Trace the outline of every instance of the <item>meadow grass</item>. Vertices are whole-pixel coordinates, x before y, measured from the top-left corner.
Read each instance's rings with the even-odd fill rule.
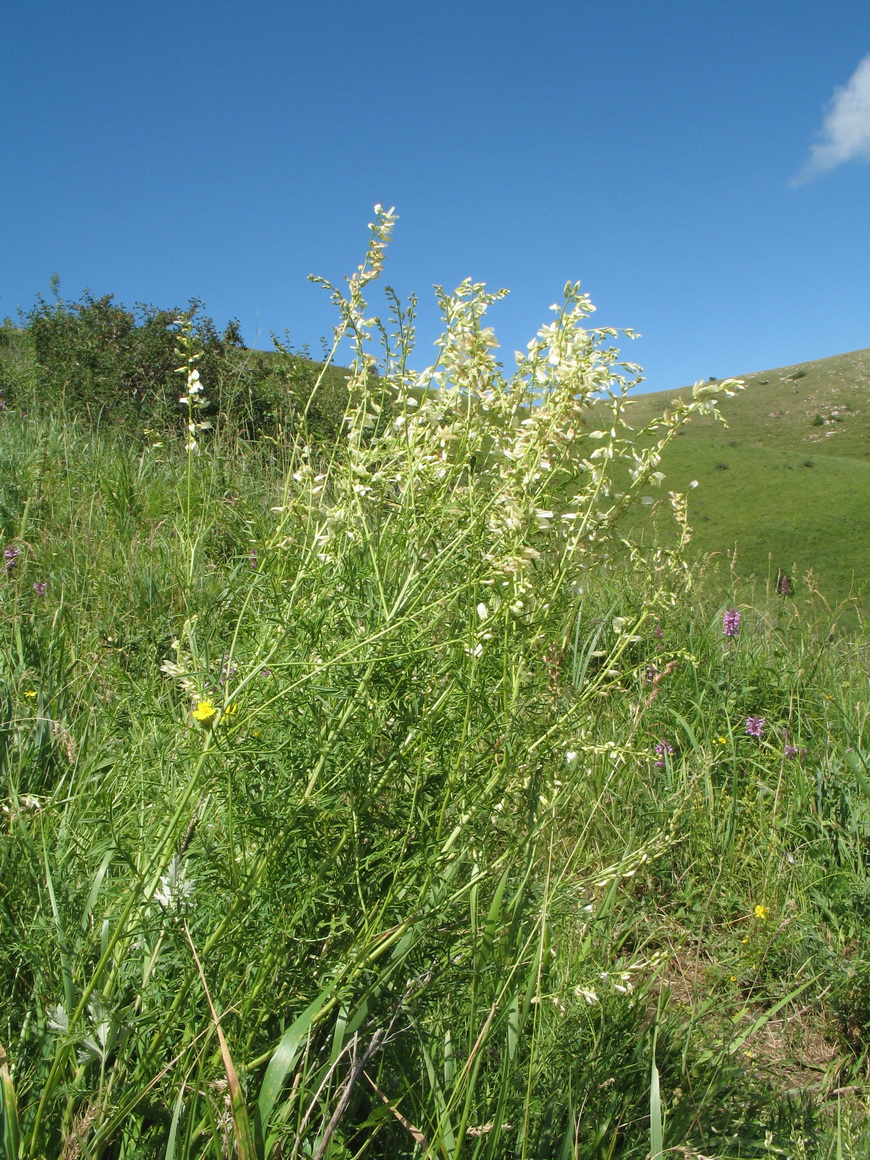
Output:
[[[787,571],[794,584],[819,587],[833,602],[862,595],[870,569],[870,547],[865,533],[870,494],[870,349],[742,376],[747,389],[721,405],[727,428],[704,417],[685,429],[663,454],[663,469],[672,485],[684,491],[694,479],[701,485],[691,494],[690,515],[695,531],[693,555],[700,561],[713,554],[726,564],[721,572],[729,584],[732,572],[774,583],[779,570]],[[636,396],[630,410],[639,429],[674,398],[691,397],[690,387],[681,391]]]
[[[635,543],[624,519],[686,419],[712,406],[708,387],[649,433],[659,443],[642,454],[620,418],[628,382],[575,286],[508,381],[501,376],[483,315],[493,298],[469,283],[441,301],[446,325],[436,364],[421,376],[407,370],[411,317],[397,308],[379,365],[371,360],[363,289],[379,272],[393,219],[378,214],[366,260],[335,301],[357,346],[341,439],[315,445],[302,424],[287,441],[246,442],[227,429],[199,429],[196,343],[179,330],[179,360],[188,398],[177,431],[141,437],[82,424],[71,415],[0,414],[0,509],[4,533],[0,857],[0,1086],[5,1157],[503,1158],[863,1156],[868,1139],[863,1098],[870,1003],[866,950],[870,776],[866,635],[840,636],[824,602],[785,595],[710,597],[677,550]],[[611,426],[590,432],[585,418],[602,390],[610,390]],[[680,540],[685,502],[671,497]],[[612,485],[619,470],[631,480],[628,495]]]

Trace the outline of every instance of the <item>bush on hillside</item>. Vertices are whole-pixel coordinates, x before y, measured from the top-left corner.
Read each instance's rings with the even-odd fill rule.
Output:
[[[180,381],[177,374],[180,319],[189,317],[200,353],[199,370],[209,401],[207,415],[214,425],[229,425],[247,439],[293,429],[304,419],[308,436],[316,442],[331,442],[338,436],[348,397],[339,372],[318,381],[319,367],[306,354],[276,340],[274,352],[245,349],[237,319],[230,320],[221,334],[198,300],[191,300],[185,310],[138,304],[131,309],[117,302],[112,294],[96,297],[88,290],[77,300],[64,300],[57,291],[57,279],[52,279],[53,303],[40,296],[26,317],[23,329],[5,325],[0,364],[0,384],[6,404],[41,413],[62,410],[86,421],[134,427],[138,434],[143,426],[166,430],[174,425],[183,432]]]
[[[87,290],[79,301],[65,301],[58,296],[53,304],[40,297],[27,317],[41,397],[54,404],[61,401],[93,418],[107,418],[122,421],[145,415],[156,417],[177,412],[177,384],[174,378],[177,320],[180,312],[141,305],[131,310],[116,302],[111,294],[96,298]],[[220,342],[210,318],[198,318],[195,331],[202,347],[204,367],[214,370],[221,353]]]

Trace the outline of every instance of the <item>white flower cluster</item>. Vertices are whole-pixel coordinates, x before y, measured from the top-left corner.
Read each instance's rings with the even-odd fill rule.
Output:
[[[478,580],[498,593],[504,616],[517,616],[527,622],[548,603],[557,587],[580,591],[586,570],[602,571],[611,556],[624,553],[664,591],[684,574],[678,549],[654,549],[622,533],[622,517],[634,503],[654,504],[647,491],[662,485],[661,452],[691,414],[716,414],[713,390],[705,385],[637,434],[627,421],[628,393],[641,377],[637,365],[619,361],[612,328],[587,328],[594,307],[578,283],[568,283],[551,319],[516,357],[516,370],[508,375],[497,358],[498,342],[485,314],[506,295],[466,278],[452,295],[435,287],[444,322],[434,363],[418,374],[410,369],[414,330],[414,300],[404,310],[392,297],[392,332],[370,313],[362,292],[382,271],[396,214],[377,205],[366,260],[349,279],[345,294],[325,282],[342,317],[338,333],[350,336],[354,349],[341,451],[325,466],[301,448],[286,490],[274,543],[314,554],[323,565],[337,561],[352,547],[377,540],[378,528],[414,526],[414,556],[423,562],[439,559],[446,544],[465,544],[485,574]],[[689,536],[685,500],[670,497],[683,545]],[[385,354],[379,363],[368,346],[376,328]],[[715,383],[716,396],[740,389],[738,382]],[[474,656],[482,653],[482,633],[467,646]]]
[[[85,1028],[78,1035],[79,1048],[77,1056],[80,1063],[95,1061],[104,1067],[110,1054],[125,1042],[129,1035],[130,1027],[121,1022],[99,996],[95,996],[87,1005],[86,1011]],[[48,1010],[48,1028],[57,1034],[68,1035],[70,1028],[70,1015],[63,1004],[58,1004]]]
[[[192,696],[200,696],[199,683],[193,679],[192,662],[185,654],[180,640],[176,639],[171,643],[170,647],[175,654],[176,659],[172,660],[168,658],[161,663],[160,670],[166,675],[174,679],[184,691]]]
[[[184,364],[176,368],[176,373],[186,375],[186,393],[179,397],[179,404],[186,408],[188,437],[184,448],[190,453],[198,452],[197,433],[212,428],[210,420],[199,420],[195,418],[196,413],[208,405],[209,400],[204,397],[199,372],[195,365],[202,355],[193,332],[192,321],[189,314],[176,319],[176,325],[180,326],[179,347],[175,353],[184,360]]]
[[[165,912],[172,913],[181,912],[186,906],[195,888],[195,882],[189,875],[182,859],[179,855],[173,855],[165,873],[160,879],[159,883],[154,895],[155,899]]]

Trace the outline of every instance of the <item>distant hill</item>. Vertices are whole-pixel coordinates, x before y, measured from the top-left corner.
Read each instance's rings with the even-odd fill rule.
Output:
[[[743,379],[746,391],[721,403],[728,428],[709,419],[692,421],[668,449],[662,462],[668,489],[685,490],[694,478],[700,483],[690,499],[690,518],[695,530],[695,547],[700,554],[736,552],[736,571],[744,578],[752,574],[773,584],[781,569],[799,585],[810,571],[826,598],[835,600],[861,589],[870,592],[870,348],[769,371],[732,376]],[[629,420],[638,429],[677,397],[691,394],[691,387],[675,392],[658,392],[634,397]]]

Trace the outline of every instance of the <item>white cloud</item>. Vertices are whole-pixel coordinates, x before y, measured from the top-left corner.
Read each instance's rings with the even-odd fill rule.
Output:
[[[812,144],[810,155],[800,172],[793,180],[793,184],[801,183],[844,162],[857,158],[870,159],[870,54],[866,54],[845,86],[836,89],[828,107],[818,143]]]

